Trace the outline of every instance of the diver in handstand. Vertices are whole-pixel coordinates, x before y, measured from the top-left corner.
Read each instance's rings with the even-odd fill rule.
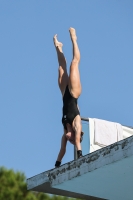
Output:
[[[78,97],[80,96],[81,92],[81,86],[79,68],[80,56],[80,52],[78,47],[77,40],[76,32],[74,28],[70,28],[69,31],[72,43],[73,49],[73,58],[70,67],[70,71],[69,76],[68,76],[66,64],[66,60],[62,49],[63,44],[57,40],[57,34],[55,35],[53,39],[57,54],[59,66],[59,71],[58,82],[60,90],[62,94],[63,102],[63,113],[62,122],[64,129],[64,133],[61,140],[61,147],[55,165],[55,167],[59,167],[61,165],[61,161],[66,151],[66,145],[68,140],[74,145],[76,146],[78,159],[79,158],[83,155],[82,154],[81,144],[83,132],[82,131],[81,119],[78,105],[77,104]]]

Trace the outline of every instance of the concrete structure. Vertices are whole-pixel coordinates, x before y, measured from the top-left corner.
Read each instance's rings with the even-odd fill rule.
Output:
[[[103,148],[86,155],[80,159],[72,161],[61,166],[61,167],[44,172],[31,178],[27,179],[27,184],[28,190],[30,190],[60,195],[70,197],[93,200],[99,199],[122,200],[133,200],[133,136],[132,136],[125,139]]]

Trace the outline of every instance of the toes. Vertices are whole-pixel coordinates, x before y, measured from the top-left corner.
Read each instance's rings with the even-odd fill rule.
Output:
[[[54,39],[57,39],[57,34],[55,34],[54,37]]]
[[[75,32],[75,29],[71,27],[70,26],[69,31]]]

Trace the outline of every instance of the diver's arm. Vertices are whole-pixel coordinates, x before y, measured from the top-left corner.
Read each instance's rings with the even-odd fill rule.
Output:
[[[67,139],[65,135],[67,134],[64,133],[61,140],[61,146],[57,159],[55,166],[57,167],[60,166],[61,162],[62,159],[65,154],[66,150]]]

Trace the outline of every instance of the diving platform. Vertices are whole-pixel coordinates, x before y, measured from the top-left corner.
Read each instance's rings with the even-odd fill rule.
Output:
[[[89,153],[81,158],[76,159],[57,168],[52,169],[41,173],[37,175],[27,179],[27,189],[29,190],[46,193],[82,199],[91,200],[109,199],[110,200],[133,200],[133,135],[122,140],[100,149],[94,151]]]

